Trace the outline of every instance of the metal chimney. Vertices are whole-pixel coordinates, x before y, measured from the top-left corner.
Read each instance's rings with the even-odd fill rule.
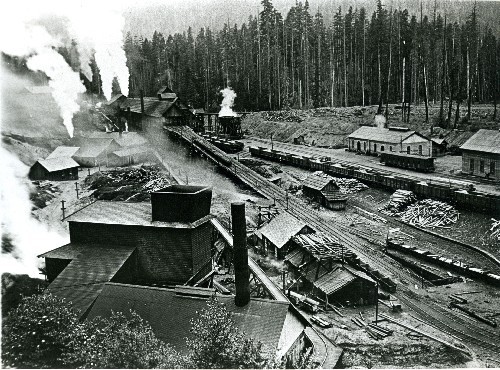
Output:
[[[250,300],[249,276],[248,255],[246,235],[245,203],[241,202],[235,202],[231,204],[232,229],[233,235],[233,261],[235,273],[235,281],[236,291],[235,302],[236,306],[242,307],[246,305]]]

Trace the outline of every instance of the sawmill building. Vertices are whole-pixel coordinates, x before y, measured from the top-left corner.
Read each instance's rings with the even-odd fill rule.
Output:
[[[113,311],[128,313],[131,308],[150,324],[155,335],[183,354],[187,351],[185,340],[190,334],[191,320],[197,317],[197,313],[204,309],[209,298],[214,295],[226,306],[238,328],[254,339],[262,342],[268,352],[289,363],[298,360],[305,348],[310,347],[313,335],[305,335],[309,324],[288,301],[253,298],[245,294],[249,289],[249,274],[235,273],[236,295],[221,295],[213,289],[187,285],[208,275],[213,271],[212,258],[213,217],[210,213],[211,189],[198,186],[171,185],[165,189],[152,193],[151,204],[99,201],[68,217],[71,243],[38,256],[45,258],[47,278],[50,283],[46,291],[70,301],[82,318],[109,317]],[[248,257],[245,242],[234,245],[235,271],[240,271],[244,266],[244,256]],[[245,230],[235,233],[234,224],[245,224],[244,214],[240,222],[233,221],[233,234],[246,235]]]
[[[500,179],[500,130],[489,130],[481,129],[463,144],[460,148],[462,152],[462,173],[472,175],[493,179],[499,181]]]
[[[383,152],[394,152],[424,156],[432,156],[432,141],[428,138],[417,132],[401,127],[384,128],[368,126],[363,126],[358,129],[348,136],[348,150],[370,155],[378,155]]]
[[[77,163],[84,167],[94,167],[104,165],[108,165],[108,155],[117,150],[121,149],[120,145],[112,138],[79,138],[75,140],[80,146],[79,149],[72,157]]]
[[[73,159],[65,157],[57,157],[36,161],[31,167],[28,174],[28,178],[32,180],[42,180],[59,181],[74,180],[78,179],[78,172],[79,164],[74,161]]]

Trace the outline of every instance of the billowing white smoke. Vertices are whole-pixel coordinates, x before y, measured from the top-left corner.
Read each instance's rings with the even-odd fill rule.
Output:
[[[78,94],[87,91],[80,81],[78,73],[74,72],[71,68],[65,61],[63,57],[54,50],[49,48],[44,48],[26,61],[27,65],[31,70],[44,72],[50,80],[49,85],[52,89],[53,98],[60,108],[61,117],[70,137],[73,137],[74,129],[72,122],[73,115],[79,110],[79,106],[77,102]]]
[[[13,37],[2,37],[0,41],[0,50],[9,55],[27,58],[27,65],[30,69],[42,71],[49,77],[55,101],[59,106],[61,115],[71,137],[73,133],[72,117],[79,109],[77,98],[79,93],[83,93],[85,89],[77,74],[54,49],[75,39],[82,72],[89,80],[93,79],[90,63],[93,54],[100,72],[103,93],[108,100],[111,98],[113,78],[117,78],[122,94],[129,95],[129,73],[123,48],[123,32],[124,20],[120,13],[114,11],[102,1],[90,0],[79,7],[70,6],[70,2],[44,1],[39,4],[24,0],[17,0],[9,10],[9,14],[0,21],[1,33]],[[38,20],[43,15],[49,15],[53,23],[62,23],[63,32],[56,34],[52,32]]]
[[[112,82],[116,76],[122,94],[128,97],[129,89],[129,72],[126,62],[126,56],[123,47],[123,37],[124,19],[122,15],[110,8],[106,9],[105,4],[98,4],[99,11],[96,11],[94,7],[89,6],[79,9],[77,13],[72,13],[70,18],[69,31],[73,38],[77,40],[80,57],[80,62],[83,74],[90,73],[90,63],[92,54],[87,51],[94,49],[95,53],[94,57],[100,72],[103,93],[107,100],[111,100],[112,88]],[[92,25],[89,27],[89,19],[92,19]]]
[[[33,277],[40,277],[38,269],[40,261],[36,256],[47,251],[68,243],[67,237],[61,236],[57,232],[49,230],[46,226],[31,217],[31,202],[29,198],[29,187],[26,179],[28,170],[26,166],[16,157],[1,146],[0,155],[2,162],[0,169],[0,203],[2,232],[11,238],[14,249],[11,253],[1,253],[0,268],[2,272],[9,272],[15,274],[27,274]]]
[[[385,116],[381,114],[376,114],[374,120],[375,126],[379,128],[385,128],[386,126],[386,121],[387,123]]]
[[[220,91],[222,92],[223,98],[221,105],[221,109],[219,113],[219,117],[226,117],[237,116],[236,112],[233,111],[232,108],[235,99],[237,95],[236,94],[230,87],[228,87]]]

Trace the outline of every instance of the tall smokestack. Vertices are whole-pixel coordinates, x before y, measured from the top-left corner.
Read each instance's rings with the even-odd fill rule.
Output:
[[[235,202],[231,204],[232,229],[233,235],[233,261],[235,273],[235,281],[236,291],[235,302],[236,306],[243,307],[250,301],[249,276],[248,255],[246,233],[245,204],[242,202]]]
[[[140,96],[141,110],[141,115],[144,115],[145,111],[144,104],[144,92],[141,88],[140,92]]]

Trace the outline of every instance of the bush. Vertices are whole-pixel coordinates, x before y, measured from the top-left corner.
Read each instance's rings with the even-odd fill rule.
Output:
[[[2,362],[4,366],[28,368],[59,368],[67,366],[63,358],[74,333],[79,331],[82,324],[79,323],[77,314],[73,310],[70,304],[50,294],[36,295],[24,298],[16,309],[12,310],[3,324],[2,333]]]

